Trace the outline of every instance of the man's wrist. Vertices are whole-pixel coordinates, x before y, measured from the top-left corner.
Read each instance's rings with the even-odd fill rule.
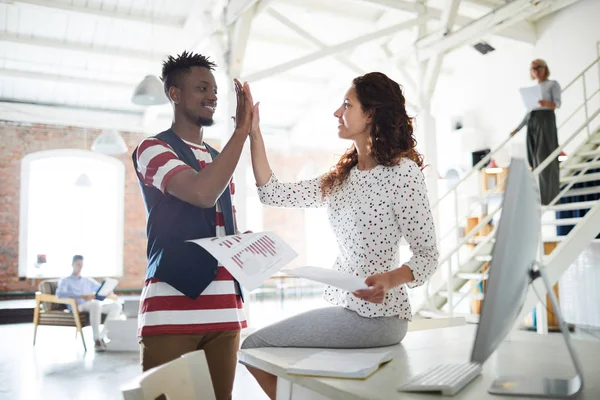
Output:
[[[235,128],[233,134],[233,136],[240,137],[248,137],[248,136],[250,132],[248,132],[239,128]]]

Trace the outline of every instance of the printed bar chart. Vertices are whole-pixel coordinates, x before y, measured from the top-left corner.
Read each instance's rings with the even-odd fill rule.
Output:
[[[199,239],[190,241],[204,248],[212,255],[248,290],[252,290],[256,288],[295,258],[297,254],[286,242],[273,232],[260,232],[214,238]]]

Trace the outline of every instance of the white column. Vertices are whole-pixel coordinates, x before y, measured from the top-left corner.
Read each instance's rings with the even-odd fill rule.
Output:
[[[227,41],[224,58],[227,64],[227,89],[229,117],[235,116],[237,104],[233,82],[234,78],[240,78],[243,66],[243,62],[247,43],[253,19],[257,12],[257,4],[253,2],[237,19],[234,24],[227,27],[228,34]],[[235,201],[238,229],[243,233],[247,228],[247,186],[246,175],[248,167],[249,149],[248,143],[246,143],[234,174],[235,192]],[[232,119],[228,117],[228,129],[222,133],[222,143],[225,144],[230,137],[234,129],[234,123]],[[248,327],[252,326],[248,292],[244,306]]]
[[[418,149],[424,156],[424,164],[427,165],[424,171],[430,203],[432,205],[436,202],[439,197],[438,192],[438,180],[439,176],[438,167],[438,156],[435,120],[431,113],[430,104],[430,99],[421,99],[420,103],[420,111],[417,117],[417,133]],[[435,222],[439,221],[438,209],[434,209],[433,214]],[[436,223],[436,233],[439,238],[439,224]]]

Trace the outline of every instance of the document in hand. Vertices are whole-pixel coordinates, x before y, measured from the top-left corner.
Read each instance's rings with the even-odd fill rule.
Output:
[[[541,85],[535,85],[535,86],[520,88],[519,90],[524,104],[528,111],[530,111],[536,108],[540,107],[538,102],[542,99]]]
[[[361,289],[367,289],[368,287],[364,282],[365,278],[355,276],[335,270],[308,266],[291,269],[287,269],[282,272],[299,277],[304,278],[322,283],[345,290],[352,292]]]
[[[104,298],[112,293],[118,284],[119,280],[111,278],[106,278],[97,290],[95,295],[98,300],[103,300]]]
[[[371,351],[367,352],[347,351],[327,351],[318,352],[299,361],[286,369],[286,373],[294,375],[300,375],[339,378],[362,379],[366,379],[378,370],[380,366],[392,360],[392,354],[388,351]]]
[[[273,232],[261,232],[193,240],[189,241],[202,247],[218,260],[220,264],[224,266],[243,287],[250,291],[255,289],[295,258],[297,254],[286,242]]]

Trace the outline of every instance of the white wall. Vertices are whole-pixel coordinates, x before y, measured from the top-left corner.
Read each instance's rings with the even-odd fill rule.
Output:
[[[507,39],[492,38],[488,41],[496,50],[483,56],[471,47],[465,47],[446,56],[444,60],[444,67],[449,68],[453,71],[452,75],[440,78],[433,100],[433,111],[436,121],[438,136],[438,152],[440,171],[442,175],[446,169],[457,165],[469,170],[471,164],[471,152],[485,148],[495,148],[523,118],[524,110],[518,92],[518,87],[532,84],[528,77],[528,67],[533,55],[533,46]],[[452,130],[451,122],[457,117],[462,119],[464,129],[457,131]]]
[[[582,0],[562,10],[539,21],[538,26],[539,39],[536,45],[536,55],[546,60],[555,79],[560,79],[565,83],[580,73],[583,68],[587,66],[598,57],[597,46],[600,39],[600,0]]]
[[[445,56],[444,67],[452,71],[452,75],[440,77],[433,100],[433,112],[436,119],[438,144],[438,162],[441,175],[450,167],[460,165],[466,168],[470,167],[472,151],[487,147],[495,149],[524,116],[524,110],[518,91],[519,87],[532,85],[528,70],[531,60],[541,57],[547,61],[554,79],[564,86],[574,78],[598,56],[597,46],[600,39],[600,0],[582,0],[537,22],[539,39],[535,46],[497,37],[486,39],[496,50],[483,56],[470,47],[464,47]],[[519,142],[498,157],[500,163],[508,163],[510,156],[524,155],[525,128],[514,141]],[[567,115],[571,100],[575,102],[574,89],[571,96],[564,99],[563,109],[557,112],[558,120]],[[453,132],[450,125],[455,116],[461,116],[467,130]],[[598,79],[597,75],[592,74],[589,79]]]

